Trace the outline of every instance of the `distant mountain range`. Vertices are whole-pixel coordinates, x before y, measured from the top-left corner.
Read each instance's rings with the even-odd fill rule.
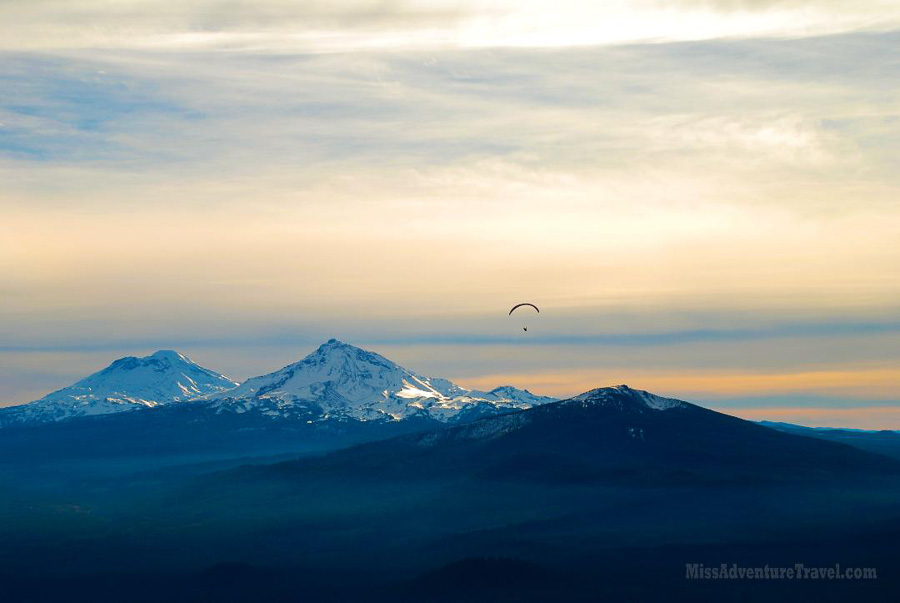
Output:
[[[731,449],[764,456],[767,437],[780,442],[808,442],[809,438],[849,444],[863,450],[900,458],[900,436],[893,432],[864,432],[810,429],[786,424],[767,423],[762,427],[689,404],[622,386],[595,390],[554,405],[557,400],[505,385],[486,392],[464,388],[444,378],[425,377],[374,353],[332,338],[301,360],[276,371],[238,383],[174,351],[162,350],[144,358],[126,357],[72,385],[28,404],[0,409],[0,458],[54,458],[183,455],[187,454],[229,456],[336,450],[342,446],[465,424],[471,426],[441,433],[441,439],[475,431],[507,430],[527,424],[537,417],[569,417],[573,424],[558,433],[590,425],[591,433],[567,434],[558,444],[571,447],[579,440],[589,446],[584,455],[601,452],[605,459],[659,450],[658,467],[677,457],[682,448],[693,451],[702,460]],[[687,437],[700,432],[708,442],[720,442],[701,455]],[[581,407],[593,409],[587,415],[605,417],[599,423],[571,411]],[[804,459],[805,452],[782,463],[787,467]],[[803,437],[785,440],[780,432]]]
[[[0,409],[0,426],[47,423],[130,411],[153,409],[177,403],[189,403],[198,411],[241,414],[291,421],[398,421],[420,419],[449,423],[525,408],[555,400],[509,386],[503,386],[487,392],[466,389],[445,379],[425,377],[408,370],[375,353],[332,339],[305,358],[270,374],[252,378],[240,384],[212,370],[201,367],[176,351],[162,350],[144,358],[126,357],[76,383],[28,404]]]
[[[144,358],[125,358],[67,388],[32,403],[0,409],[0,460],[16,458],[108,458],[126,456],[204,455],[231,456],[331,450],[341,446],[470,421],[483,417],[516,411],[555,401],[508,385],[488,391],[469,390],[442,378],[426,377],[399,366],[381,355],[332,339],[301,360],[269,374],[249,379],[240,385],[214,371],[200,367],[178,352],[161,351]]]
[[[894,458],[900,460],[900,432],[892,430],[872,430],[829,428],[813,428],[780,422],[760,421],[759,424],[782,432],[850,445],[860,449]]]

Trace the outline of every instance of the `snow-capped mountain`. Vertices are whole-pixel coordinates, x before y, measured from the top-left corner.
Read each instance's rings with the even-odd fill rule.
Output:
[[[565,401],[566,405],[599,406],[606,406],[639,411],[666,410],[677,408],[685,408],[692,405],[680,400],[662,397],[643,390],[635,390],[624,384],[615,387],[595,388]]]
[[[207,394],[223,391],[235,387],[238,383],[212,370],[201,367],[180,353],[169,350],[160,350],[147,357],[125,357],[117,360],[108,367],[77,382],[31,403],[0,409],[0,427],[14,424],[54,422],[75,417],[100,415],[147,408],[183,401]]]
[[[499,387],[487,392],[466,389],[445,379],[425,377],[408,370],[379,355],[339,341],[332,338],[302,360],[267,375],[251,378],[233,390],[203,397],[220,412],[255,412],[275,418],[319,420],[397,421],[413,418],[430,419],[445,423],[534,406],[556,400],[509,386]]]

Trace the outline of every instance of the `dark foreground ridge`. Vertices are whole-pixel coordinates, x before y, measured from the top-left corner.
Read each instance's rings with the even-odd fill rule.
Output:
[[[682,401],[660,397],[624,386],[596,389],[570,399],[506,415],[487,418],[463,425],[356,446],[319,459],[299,460],[245,471],[271,474],[313,471],[352,475],[364,471],[369,477],[402,478],[430,475],[465,475],[473,478],[554,482],[665,485],[743,484],[769,482],[796,482],[833,478],[854,479],[867,476],[899,474],[899,462],[843,444],[785,433]]]
[[[274,462],[232,460],[230,466],[182,464],[165,470],[123,469],[74,478],[81,465],[40,465],[34,471],[69,475],[61,486],[35,485],[0,466],[0,589],[6,600],[61,601],[548,601],[683,601],[897,600],[896,541],[900,534],[900,462],[839,443],[782,432],[683,402],[622,386],[594,390],[568,400],[464,424],[401,435],[324,454]],[[878,568],[880,579],[870,583],[766,583],[689,581],[684,578],[686,563],[789,566],[798,563]]]

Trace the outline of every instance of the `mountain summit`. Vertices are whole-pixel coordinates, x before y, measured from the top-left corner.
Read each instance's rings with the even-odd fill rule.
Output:
[[[201,367],[182,354],[172,350],[161,350],[141,358],[131,356],[120,358],[107,367],[69,386],[28,404],[0,409],[0,427],[22,423],[54,422],[76,417],[102,415],[152,407],[183,401],[199,396],[233,388],[237,383],[214,371]]]
[[[690,404],[680,400],[662,397],[643,390],[635,390],[624,384],[614,387],[596,388],[571,398],[567,403],[572,404],[580,403],[584,406],[604,406],[643,411],[654,410],[667,410],[675,408],[687,408]]]
[[[204,397],[222,411],[244,412],[255,411],[272,417],[299,418],[315,421],[332,419],[367,421],[396,421],[413,418],[430,419],[446,423],[530,407],[555,400],[508,386],[497,388],[488,392],[466,389],[445,379],[422,376],[402,367],[380,355],[331,338],[308,356],[273,373],[249,379],[233,390]]]

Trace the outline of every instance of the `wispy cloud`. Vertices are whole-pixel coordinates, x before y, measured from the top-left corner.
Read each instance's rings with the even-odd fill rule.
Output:
[[[642,0],[601,2],[525,0],[480,1],[476,0],[355,0],[290,2],[277,0],[262,3],[245,0],[200,0],[178,3],[167,0],[81,0],[69,3],[56,0],[8,0],[0,6],[0,21],[5,25],[1,46],[10,49],[88,48],[135,48],[165,50],[206,49],[282,52],[349,52],[386,49],[433,49],[501,47],[564,47],[644,41],[670,41],[738,37],[822,35],[867,30],[884,31],[900,24],[900,11],[891,0],[866,0],[862,2],[791,0],[756,1],[706,0]]]

